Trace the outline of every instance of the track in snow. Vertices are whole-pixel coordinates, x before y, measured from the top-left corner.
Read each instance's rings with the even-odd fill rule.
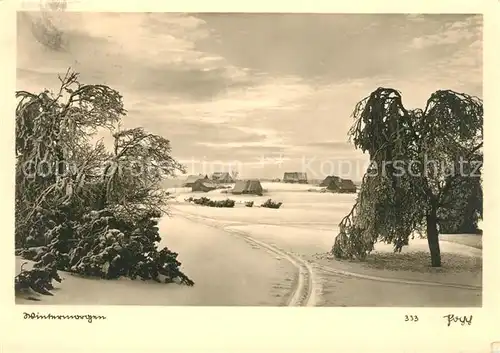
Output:
[[[414,280],[410,280],[366,275],[347,271],[339,270],[326,266],[321,265],[317,265],[317,268],[322,271],[329,273],[346,277],[351,277],[368,280],[400,284],[415,285],[426,286],[443,287],[447,287],[461,289],[481,291],[483,286],[468,285],[462,284],[449,283]]]
[[[319,287],[315,279],[314,271],[311,265],[306,261],[295,255],[280,249],[273,245],[254,239],[246,233],[226,226],[227,227],[222,227],[225,231],[240,237],[262,248],[264,248],[277,255],[287,260],[298,269],[298,279],[291,297],[288,302],[288,306],[316,306],[316,294],[319,290]]]
[[[482,286],[437,282],[391,278],[367,275],[348,271],[338,270],[327,266],[316,264],[313,267],[310,263],[298,256],[272,245],[253,238],[247,233],[231,228],[241,225],[248,225],[248,222],[228,222],[224,225],[214,219],[180,211],[178,215],[196,221],[218,228],[232,234],[243,238],[249,242],[254,244],[286,259],[298,269],[298,279],[297,284],[289,301],[288,306],[315,306],[320,288],[317,278],[315,268],[320,272],[324,272],[342,276],[382,282],[401,284],[440,287],[447,287],[460,289],[482,291]]]
[[[285,259],[298,269],[298,276],[295,287],[287,304],[289,306],[315,306],[317,303],[317,295],[320,291],[320,287],[317,281],[313,268],[309,263],[298,256],[272,245],[253,238],[248,234],[242,231],[230,228],[235,224],[224,225],[213,219],[179,211],[174,214],[180,216],[195,222],[201,222],[206,225],[214,227],[234,236],[240,237],[248,242],[253,244]]]

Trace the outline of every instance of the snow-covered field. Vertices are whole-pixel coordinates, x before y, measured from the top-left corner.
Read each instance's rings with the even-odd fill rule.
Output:
[[[357,262],[341,262],[326,257],[325,253],[330,250],[338,230],[338,223],[351,208],[356,195],[307,192],[315,186],[277,183],[261,183],[266,192],[264,196],[223,194],[220,189],[207,193],[193,193],[187,188],[170,189],[176,198],[171,203],[171,216],[160,223],[162,243],[178,253],[183,271],[195,281],[195,287],[186,287],[173,284],[156,284],[128,280],[106,281],[79,278],[65,273],[65,279],[53,297],[43,297],[41,303],[18,298],[17,303],[68,304],[200,305],[243,305],[366,306],[481,306],[481,249],[459,244],[466,243],[480,244],[481,237],[469,235],[446,235],[441,242],[444,268],[438,271],[387,270]],[[193,205],[184,201],[188,196],[216,199],[232,198],[238,202],[234,208],[215,208]],[[415,239],[402,251],[409,256],[405,261],[412,261],[412,255],[427,251],[426,239]],[[268,209],[257,207],[269,198],[284,203],[280,209]],[[377,244],[373,257],[386,256],[392,249],[391,245]],[[456,256],[466,260],[464,267],[446,268],[447,260],[454,261]],[[255,202],[252,208],[245,207],[243,203],[251,200]],[[455,242],[444,241],[448,238]]]

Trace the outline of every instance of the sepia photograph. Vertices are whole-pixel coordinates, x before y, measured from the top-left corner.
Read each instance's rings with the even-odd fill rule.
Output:
[[[63,2],[42,10],[16,12],[15,203],[15,305],[73,305],[327,307],[482,307],[483,259],[483,18],[482,14],[242,13],[90,12],[65,11]]]

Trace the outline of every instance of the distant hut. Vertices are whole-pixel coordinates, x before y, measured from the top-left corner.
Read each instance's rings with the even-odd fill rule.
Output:
[[[186,179],[184,183],[183,182],[183,187],[192,187],[197,180],[209,180],[208,176],[198,175],[189,175]]]
[[[339,178],[337,179],[332,179],[330,183],[327,187],[328,190],[331,191],[339,193],[355,193],[357,192],[357,188],[353,181],[348,179],[343,179]]]
[[[324,187],[328,187],[332,181],[333,180],[338,180],[341,178],[333,175],[330,176],[327,176],[320,184],[319,186]]]
[[[231,173],[225,172],[216,172],[212,174],[212,181],[219,183],[233,183],[234,181],[234,180],[230,174]]]
[[[283,182],[288,183],[296,183],[307,184],[308,182],[306,173],[294,172],[284,172]]]
[[[231,191],[232,194],[250,194],[262,196],[263,192],[263,189],[259,180],[240,180],[236,181],[236,183],[234,187]]]
[[[207,178],[205,179],[199,179],[194,182],[192,186],[192,191],[194,192],[198,191],[202,192],[206,192],[211,191],[216,189],[216,185]]]

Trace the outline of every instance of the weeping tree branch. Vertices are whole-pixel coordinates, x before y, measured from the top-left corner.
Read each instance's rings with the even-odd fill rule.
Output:
[[[373,249],[373,245],[381,235],[385,241],[393,242],[396,251],[400,251],[413,231],[420,226],[428,208],[435,204],[453,189],[453,181],[457,177],[448,178],[443,188],[433,190],[440,180],[443,170],[429,174],[424,164],[420,163],[415,171],[420,174],[414,176],[406,170],[402,175],[397,175],[394,162],[400,162],[406,168],[412,167],[412,161],[422,161],[428,157],[439,156],[447,161],[458,151],[467,151],[466,156],[473,156],[482,145],[482,101],[478,98],[448,90],[437,91],[428,99],[425,109],[408,110],[403,107],[401,93],[395,89],[379,88],[355,106],[353,113],[354,122],[349,132],[349,138],[359,150],[369,153],[372,163],[364,177],[356,203],[339,224],[340,231],[336,238],[332,251],[337,258],[363,258]],[[377,171],[377,176],[369,175],[372,171]],[[474,146],[475,141],[480,143]]]

